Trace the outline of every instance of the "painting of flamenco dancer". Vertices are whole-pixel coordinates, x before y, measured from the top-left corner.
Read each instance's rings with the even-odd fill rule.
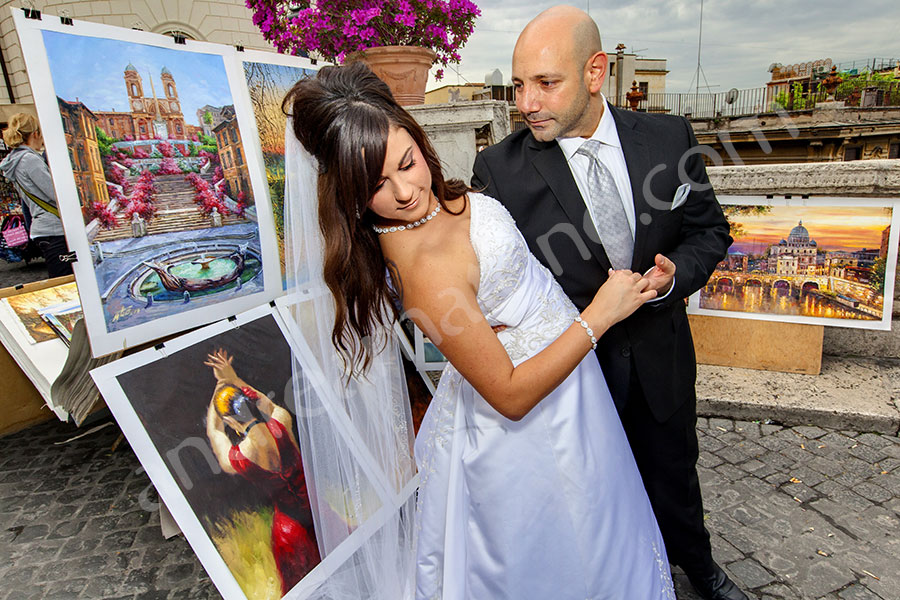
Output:
[[[291,350],[274,318],[270,315],[240,325],[171,354],[159,352],[156,359],[115,377],[158,455],[211,543],[247,599],[281,598],[321,562],[315,530],[291,391]],[[122,428],[153,479],[154,472],[128,427]],[[163,497],[186,534],[191,532],[175,502]],[[104,394],[121,423],[121,408],[115,394]],[[190,535],[189,539],[209,572],[209,562]],[[153,481],[162,494],[166,488],[157,480]]]
[[[176,48],[169,37],[79,21],[58,31],[49,21],[28,23],[16,18],[28,67],[38,82],[46,75],[48,100],[37,103],[69,246],[79,254],[74,270],[80,286],[93,353],[97,355],[131,346],[244,310],[275,297],[280,281],[266,282],[266,261],[272,260],[271,275],[277,274],[277,253],[265,198],[262,207],[267,225],[261,226],[249,172],[247,145],[231,86],[244,86],[242,78],[230,81],[223,54],[228,48],[196,41]],[[33,55],[44,53],[47,61],[35,61]]]
[[[208,356],[204,364],[212,368],[217,381],[215,390],[207,412],[207,436],[224,474],[242,477],[254,485],[272,490],[272,515],[271,550],[280,576],[282,593],[286,593],[321,560],[313,533],[313,526],[299,446],[292,432],[292,416],[285,408],[275,405],[268,397],[239,378],[232,365],[233,358],[221,349]]]

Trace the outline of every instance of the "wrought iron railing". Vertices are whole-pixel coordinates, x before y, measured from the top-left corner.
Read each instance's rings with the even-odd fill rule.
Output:
[[[635,107],[640,111],[671,114],[700,119],[713,119],[719,117],[747,116],[770,111],[766,87],[712,93],[650,93]],[[627,108],[629,104],[624,96],[609,99],[614,105]]]
[[[637,104],[636,109],[643,112],[672,114],[694,119],[712,119],[751,116],[784,110],[793,111],[814,109],[817,104],[828,101],[828,94],[818,80],[812,83],[812,89],[804,89],[804,84],[797,82],[787,89],[783,88],[777,91],[768,87],[762,87],[713,93],[649,93]],[[857,77],[848,78],[835,89],[834,101],[842,102],[848,107],[871,108],[890,106],[900,106],[900,80],[888,78],[884,75],[868,73]],[[511,113],[511,126],[514,131],[525,127],[525,121],[514,108]],[[625,108],[631,106],[623,95],[617,98],[610,96],[609,101],[614,105]]]
[[[747,116],[774,112],[780,109],[792,111],[813,109],[818,104],[828,99],[828,94],[819,82],[815,82],[812,90],[805,89],[799,84],[776,92],[766,87],[711,93],[649,93],[636,107],[638,111],[673,114],[695,119],[710,119]],[[888,79],[874,75],[853,77],[841,83],[835,91],[834,101],[843,102],[848,107],[871,108],[889,106],[900,106],[900,80]],[[629,104],[624,96],[609,99],[614,105],[628,108]]]

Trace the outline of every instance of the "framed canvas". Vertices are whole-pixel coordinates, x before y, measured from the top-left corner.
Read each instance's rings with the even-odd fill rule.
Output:
[[[690,298],[688,311],[695,314],[871,329],[890,329],[897,257],[897,203],[896,199],[823,197],[819,198],[775,198],[740,196],[724,196],[719,199],[730,225],[734,241],[725,260],[719,263],[708,283]]]
[[[285,139],[287,118],[282,109],[282,101],[289,90],[300,79],[314,76],[321,64],[314,64],[306,58],[256,51],[247,50],[237,53],[246,82],[246,100],[252,108],[254,119],[253,128],[255,138],[260,142],[251,149],[259,154],[253,164],[263,166],[262,172],[250,174],[260,180],[253,186],[266,193],[272,209],[283,279],[286,284],[286,272],[284,248]]]
[[[252,113],[241,90],[246,87],[232,47],[195,41],[177,44],[172,37],[76,20],[69,26],[47,15],[41,20],[26,19],[20,10],[14,10],[15,21],[32,85],[42,93],[34,95],[67,241],[78,258],[74,265],[93,354],[98,356],[201,325],[269,301],[281,292],[276,241],[270,205],[263,193],[261,201],[249,174],[260,152],[248,148],[257,146]]]
[[[345,421],[337,424],[343,450],[360,458],[357,482],[366,492],[380,498],[382,509],[374,512],[363,522],[346,522],[349,535],[334,549],[316,537],[322,517],[310,510],[311,502],[328,504],[327,519],[342,519],[345,491],[306,486],[309,463],[314,460],[296,408],[311,398],[293,398],[292,361],[312,381],[321,376],[304,341],[292,337],[275,307],[264,305],[101,367],[90,373],[158,492],[224,598],[308,598],[352,557],[355,551],[394,514],[401,502],[387,487],[384,474],[368,467],[360,441]],[[313,418],[334,418],[329,409]],[[407,502],[415,487],[403,490]]]

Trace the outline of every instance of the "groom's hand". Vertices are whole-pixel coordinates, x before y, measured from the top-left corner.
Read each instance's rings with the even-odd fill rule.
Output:
[[[676,267],[674,263],[662,254],[657,254],[655,258],[655,265],[644,274],[649,283],[648,290],[652,289],[657,291],[657,298],[665,295],[671,288],[674,278]]]

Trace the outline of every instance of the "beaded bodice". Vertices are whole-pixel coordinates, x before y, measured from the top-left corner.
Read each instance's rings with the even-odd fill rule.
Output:
[[[525,241],[507,210],[497,200],[472,192],[469,196],[471,207],[470,239],[479,263],[480,274],[477,298],[480,308],[491,325],[506,325],[507,329],[498,335],[512,360],[516,362],[529,358],[544,348],[570,326],[578,312],[549,271],[530,252]]]

